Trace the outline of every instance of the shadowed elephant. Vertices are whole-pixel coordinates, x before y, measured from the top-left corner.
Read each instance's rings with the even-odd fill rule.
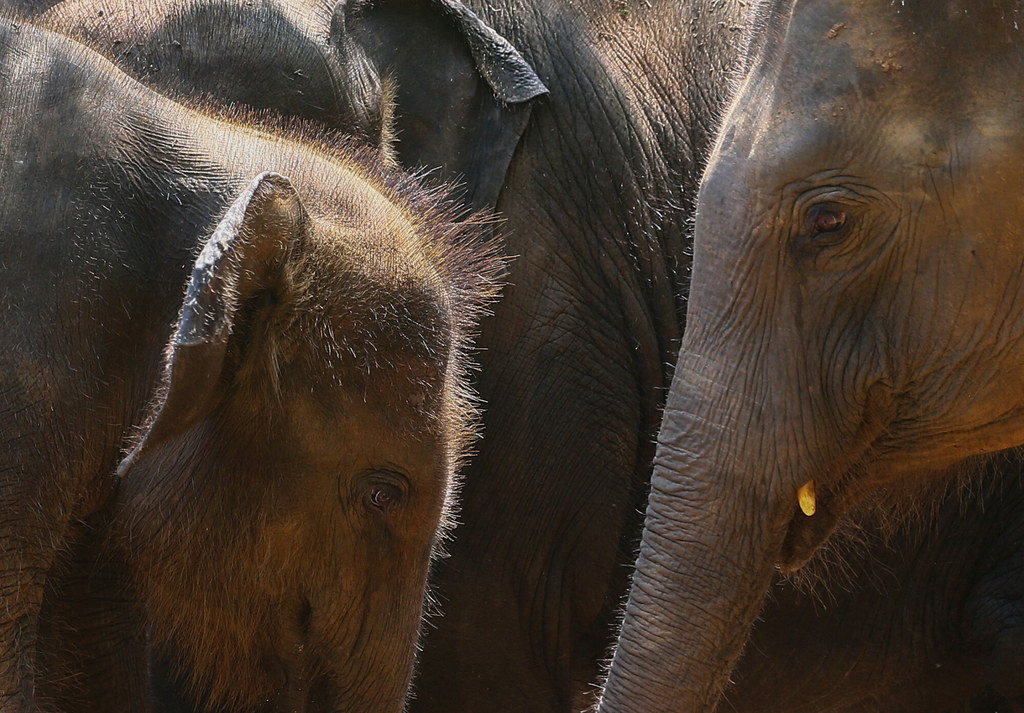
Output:
[[[313,0],[147,0],[65,0],[50,9],[42,2],[34,20],[93,47],[140,81],[176,99],[220,106],[235,120],[276,129],[299,121],[328,141],[334,131],[361,138],[390,152],[393,146],[405,166],[415,168],[445,166],[444,177],[461,185],[464,201],[476,208],[493,208],[514,151],[529,117],[533,100],[547,91],[514,47],[458,0],[388,0],[384,2]]]
[[[915,496],[913,510],[894,515],[891,509],[859,508],[844,517],[821,551],[794,576],[777,574],[718,710],[742,713],[1000,713],[1017,710],[1007,697],[1006,682],[1019,676],[1020,653],[1024,647],[1024,464],[1013,452],[979,468],[975,464],[962,469],[944,492],[927,482]]]
[[[860,507],[897,513],[915,506],[905,491],[943,490],[950,468],[969,458],[1024,443],[1024,288],[1021,256],[1024,135],[1018,81],[1024,61],[1017,2],[928,2],[774,0],[759,4],[748,53],[750,72],[728,113],[699,193],[688,323],[664,417],[642,544],[624,621],[600,711],[712,711],[738,657],[775,568],[793,572],[807,562],[847,514]],[[993,691],[1016,706],[1024,705],[1024,657],[1019,626],[1001,632],[989,668]]]
[[[105,577],[107,568],[67,562],[82,549],[128,562],[150,644],[191,710],[401,712],[412,671],[429,561],[451,502],[454,473],[473,420],[466,379],[468,338],[500,266],[477,221],[456,222],[441,194],[388,167],[378,153],[260,133],[182,107],[134,82],[97,54],[63,36],[0,18],[0,250],[4,257],[0,272],[0,401],[4,462],[0,478],[3,611],[0,627],[0,709],[148,710],[142,638],[131,631],[130,601],[107,596],[108,582],[93,581],[92,598],[53,585],[63,575]],[[84,671],[54,667],[52,639],[68,636]],[[68,596],[89,614],[48,608],[47,598]]]

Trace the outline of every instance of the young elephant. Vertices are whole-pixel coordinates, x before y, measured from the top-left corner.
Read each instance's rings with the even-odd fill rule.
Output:
[[[191,709],[244,711],[401,711],[410,678],[429,560],[448,505],[470,411],[465,384],[467,336],[499,265],[489,244],[479,244],[479,222],[454,222],[436,194],[381,166],[380,156],[257,133],[183,108],[133,81],[95,53],[60,35],[0,19],[0,251],[5,256],[0,271],[0,406],[5,462],[0,488],[4,615],[0,623],[0,708],[34,711],[53,673],[40,651],[40,609],[61,555],[78,549],[82,522],[105,509],[113,511],[112,540],[121,545],[145,608],[149,638]],[[103,695],[78,682],[96,708]],[[110,694],[124,708],[143,704]],[[77,628],[87,633],[95,622],[79,619]]]

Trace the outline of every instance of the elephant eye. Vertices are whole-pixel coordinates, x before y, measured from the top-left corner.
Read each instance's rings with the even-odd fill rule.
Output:
[[[411,487],[408,478],[397,470],[372,468],[358,474],[354,480],[348,481],[344,476],[339,479],[342,501],[346,500],[344,486],[347,481],[354,502],[360,503],[364,511],[376,515],[390,515],[407,504]]]
[[[400,474],[389,471],[377,471],[366,479],[363,494],[363,504],[369,511],[387,514],[392,512],[404,504],[406,497],[406,491],[403,485],[406,481]]]
[[[810,219],[811,227],[814,236],[825,234],[834,233],[842,229],[845,225],[847,221],[847,214],[843,211],[830,206],[818,206],[811,210]]]
[[[367,504],[371,507],[386,512],[400,504],[402,497],[400,489],[393,485],[385,483],[373,484],[367,494]]]

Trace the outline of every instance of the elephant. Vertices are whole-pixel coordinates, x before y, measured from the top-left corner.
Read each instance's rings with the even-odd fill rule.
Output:
[[[319,26],[342,57],[359,58],[388,108],[367,115],[389,116],[394,156],[402,166],[462,184],[464,207],[497,209],[510,262],[502,299],[481,323],[478,390],[485,405],[482,434],[461,489],[459,524],[431,575],[436,614],[427,628],[411,706],[415,713],[524,710],[559,713],[586,705],[613,639],[642,520],[660,414],[682,330],[689,259],[689,219],[713,130],[732,88],[745,5],[738,0],[472,0],[463,3],[413,0],[337,3]],[[109,30],[110,3],[80,0],[59,6],[44,18],[72,35],[88,27],[90,44],[111,55],[122,28]],[[132,39],[149,47],[174,39],[157,24],[142,23],[156,40]]]
[[[593,700],[603,661],[613,642],[639,535],[660,415],[682,329],[689,258],[689,220],[703,163],[728,94],[739,53],[739,31],[746,9],[741,2],[710,0],[468,0],[467,6],[520,51],[549,92],[535,101],[496,202],[511,263],[502,297],[481,325],[478,389],[485,404],[482,438],[467,468],[460,498],[459,524],[431,578],[440,613],[427,629],[411,704],[413,713],[471,713],[479,711],[562,713],[580,710]],[[415,156],[405,164],[434,165]]]
[[[461,186],[463,200],[474,209],[492,208],[534,100],[547,90],[512,45],[457,0],[391,0],[380,7],[358,0],[331,3],[326,0],[154,0],[66,0],[52,7],[47,0],[31,16],[35,22],[68,35],[96,49],[139,80],[179,101],[215,104],[243,123],[260,125],[273,132],[299,123],[307,133],[354,136],[390,152],[394,144],[405,164],[413,168],[440,164],[433,157],[444,156],[446,179]],[[403,149],[416,146],[415,158]]]
[[[641,546],[619,637],[602,695],[599,711],[712,711],[743,648],[774,571],[797,572],[835,531],[865,509],[900,516],[943,489],[962,464],[1024,443],[1021,403],[1024,321],[1020,306],[1019,194],[1024,184],[1019,158],[1024,147],[1016,78],[1024,56],[1015,4],[996,0],[892,3],[887,0],[770,0],[756,5],[745,52],[748,74],[727,112],[699,190],[688,320],[662,422]],[[1011,622],[1000,632],[988,666],[992,691],[1017,709],[1024,704],[1024,632]]]
[[[0,274],[0,411],[3,427],[2,523],[4,612],[0,625],[0,705],[5,711],[150,709],[144,648],[152,648],[184,705],[199,711],[403,711],[410,681],[431,556],[451,514],[456,467],[473,432],[474,404],[468,382],[469,345],[480,310],[494,295],[502,263],[487,220],[467,219],[442,192],[397,170],[377,151],[296,135],[266,134],[177,104],[137,83],[90,49],[64,36],[10,18],[0,20],[0,240],[4,257]],[[127,590],[119,588],[118,562],[129,569]],[[72,660],[84,666],[73,678],[60,664]],[[117,635],[144,624],[123,646]],[[51,645],[68,636],[68,657]],[[138,616],[125,611],[137,594]]]

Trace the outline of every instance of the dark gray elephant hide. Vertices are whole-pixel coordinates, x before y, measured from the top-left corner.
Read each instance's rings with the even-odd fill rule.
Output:
[[[651,468],[652,444],[683,321],[690,209],[713,125],[727,93],[742,5],[732,2],[510,0],[466,3],[520,51],[551,93],[536,103],[498,198],[509,254],[514,255],[502,301],[483,325],[479,389],[486,402],[483,438],[465,476],[459,526],[433,581],[441,612],[428,631],[412,704],[415,711],[578,711],[593,696],[601,662],[612,643],[619,602],[624,595]]]

